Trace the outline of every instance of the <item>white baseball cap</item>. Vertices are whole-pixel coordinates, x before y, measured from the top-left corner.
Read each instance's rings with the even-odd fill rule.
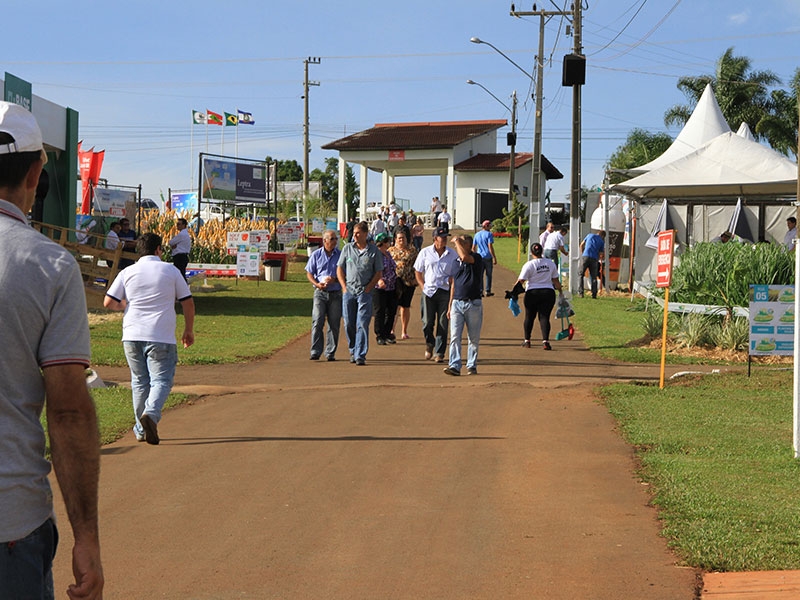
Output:
[[[0,131],[8,134],[14,138],[14,142],[6,144],[0,144],[0,154],[7,154],[40,151],[43,162],[47,163],[47,156],[44,150],[41,131],[35,118],[31,112],[19,105],[0,100]]]

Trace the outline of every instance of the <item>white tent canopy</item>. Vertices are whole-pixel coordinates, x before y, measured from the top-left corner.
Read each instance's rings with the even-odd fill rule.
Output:
[[[775,151],[753,141],[729,131],[718,136],[697,150],[662,167],[611,187],[612,192],[629,194],[641,198],[679,198],[755,196],[763,195],[784,196],[795,196],[797,186],[797,165]]]
[[[731,130],[721,111],[710,84],[706,87],[691,116],[680,133],[666,151],[657,158],[642,166],[628,170],[632,174],[638,174],[655,170],[693,152],[718,136]]]

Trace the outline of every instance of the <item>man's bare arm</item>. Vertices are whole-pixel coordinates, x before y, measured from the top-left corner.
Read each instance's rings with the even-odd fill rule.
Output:
[[[99,439],[97,419],[93,400],[87,389],[83,365],[78,364],[47,366],[43,370],[46,393],[46,412],[53,467],[60,487],[75,540],[73,550],[73,571],[76,582],[68,587],[68,597],[73,598],[101,599],[104,581],[100,555],[98,523]]]

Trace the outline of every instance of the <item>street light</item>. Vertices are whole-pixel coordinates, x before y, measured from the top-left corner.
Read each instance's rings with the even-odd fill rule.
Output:
[[[470,41],[477,44],[486,44],[502,56],[528,77],[536,85],[536,92],[533,96],[536,104],[534,134],[533,161],[531,173],[529,223],[529,241],[532,241],[538,235],[540,194],[541,164],[542,100],[542,81],[543,75],[542,70],[543,64],[540,58],[542,53],[542,40],[540,36],[540,54],[536,61],[538,67],[536,79],[529,73],[494,45],[479,38],[473,36]]]
[[[509,178],[508,205],[509,211],[513,203],[513,199],[515,179],[515,156],[516,134],[516,114],[517,100],[516,89],[512,94],[512,108],[509,107],[486,87],[479,83],[469,79],[466,84],[479,86],[498,102],[511,112],[511,133],[508,139],[508,144],[511,148],[510,153]]]

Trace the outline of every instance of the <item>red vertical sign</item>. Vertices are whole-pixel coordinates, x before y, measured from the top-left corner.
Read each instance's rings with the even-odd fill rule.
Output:
[[[668,230],[659,232],[658,239],[657,270],[656,287],[669,287],[671,282],[673,263],[673,255],[675,234],[674,230]]]
[[[88,215],[91,211],[91,207],[90,186],[96,186],[98,182],[102,168],[104,156],[104,151],[94,152],[93,148],[86,151],[82,150],[80,141],[78,145],[79,168],[82,184],[82,191],[81,214]]]

